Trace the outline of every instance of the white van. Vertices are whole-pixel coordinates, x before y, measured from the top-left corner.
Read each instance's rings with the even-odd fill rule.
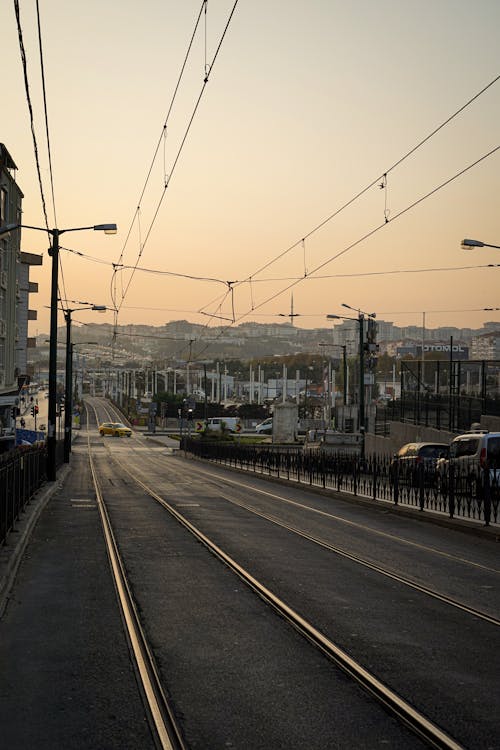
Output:
[[[220,431],[225,430],[233,433],[237,433],[241,432],[242,427],[239,417],[217,417],[207,419],[207,429],[214,431]]]

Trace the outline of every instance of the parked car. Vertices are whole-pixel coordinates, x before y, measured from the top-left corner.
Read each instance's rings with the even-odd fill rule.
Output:
[[[447,492],[450,479],[450,467],[453,471],[456,492],[470,496],[482,494],[486,478],[485,473],[489,472],[488,480],[491,488],[495,491],[500,490],[500,432],[490,432],[483,430],[474,430],[457,436],[451,440],[448,459],[440,462],[438,468],[439,484],[442,491]]]
[[[273,425],[273,421],[272,417],[266,419],[262,422],[256,425],[255,430],[258,434],[272,434]]]
[[[125,436],[130,438],[132,434],[132,430],[123,424],[116,422],[105,422],[98,426],[99,432],[101,436],[109,435],[117,437],[121,437]]]
[[[420,482],[420,477],[423,476],[424,483],[429,484],[435,481],[436,475],[436,468],[439,460],[447,458],[449,451],[449,445],[445,443],[429,442],[421,442],[417,443],[409,443],[402,446],[394,456],[389,468],[389,477],[392,482],[397,472],[399,482],[409,483],[412,486],[419,486]]]

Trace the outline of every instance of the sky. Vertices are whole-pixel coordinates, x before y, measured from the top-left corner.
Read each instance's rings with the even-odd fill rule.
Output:
[[[116,221],[119,231],[114,237],[91,231],[66,233],[61,236],[60,294],[70,308],[77,302],[118,307],[117,323],[160,325],[180,318],[208,326],[246,322],[282,322],[294,303],[295,325],[307,328],[331,326],[325,315],[346,312],[342,302],[400,325],[426,325],[479,328],[486,320],[500,320],[500,311],[483,311],[484,307],[500,307],[499,275],[500,251],[486,247],[464,252],[459,245],[465,236],[500,246],[500,150],[483,158],[500,145],[500,79],[499,49],[500,5],[497,0],[378,0],[310,0],[238,0],[208,0],[195,35],[195,23],[204,5],[197,0],[133,0],[39,1],[54,202],[50,178],[35,0],[18,0],[48,225],[62,230]],[[14,1],[0,6],[3,96],[0,118],[0,136],[18,167],[16,178],[24,194],[23,224],[45,227],[23,74]],[[25,228],[22,235],[22,250],[44,254],[43,267],[30,270],[40,289],[29,304],[39,312],[30,334],[49,329],[50,265],[47,234]],[[77,322],[114,322],[115,314],[82,311],[72,317]],[[424,140],[466,104],[462,111],[419,147]],[[193,40],[182,77],[181,71],[192,36]]]

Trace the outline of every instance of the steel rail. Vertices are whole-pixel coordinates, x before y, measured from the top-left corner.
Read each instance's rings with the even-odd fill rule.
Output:
[[[222,482],[246,488],[258,493],[282,502],[342,523],[348,526],[366,531],[378,536],[429,552],[436,555],[496,574],[500,574],[500,570],[445,552],[429,546],[418,543],[379,529],[375,529],[360,523],[333,514],[326,511],[303,504],[269,491],[261,489],[252,485],[244,484],[240,481],[232,480],[227,477],[215,476],[197,467],[194,470],[203,475]],[[298,486],[294,484],[292,488],[307,491],[309,486]],[[256,475],[257,480],[268,481],[265,475]],[[229,467],[223,467],[225,470]]]
[[[243,502],[227,496],[217,489],[220,494],[225,500],[292,532],[332,552],[411,588],[443,603],[496,626],[500,626],[500,620],[484,612],[428,587],[417,583],[388,569],[369,561],[342,548],[331,544],[320,538],[309,534],[298,528],[284,522],[275,516],[258,511]],[[257,488],[246,486],[256,492],[278,498],[284,502],[299,506],[305,509],[323,514],[331,518],[338,519],[332,515],[289,500]],[[242,484],[226,478],[216,478],[196,466],[196,472],[210,478],[211,483],[215,484],[219,481],[240,486]],[[152,456],[147,456],[148,460],[155,462]],[[498,572],[493,569],[489,569],[493,572]],[[400,541],[407,541],[396,538]],[[141,459],[145,458],[141,454]]]
[[[223,493],[217,486],[217,482],[223,482],[236,483],[224,478],[214,477],[207,472],[190,466],[190,470],[209,478],[209,482],[215,484],[220,497],[227,501],[279,526],[332,552],[393,580],[439,601],[445,604],[491,624],[500,627],[500,619],[472,607],[460,601],[414,581],[342,548],[331,544],[325,540],[306,532],[299,528],[285,522],[273,515],[255,509],[244,502],[230,497]],[[244,486],[258,493],[269,494],[261,489]],[[303,509],[316,511],[301,504],[297,504]],[[336,517],[322,511],[321,513],[336,520]],[[155,462],[154,457],[146,456],[151,462]],[[292,502],[283,497],[283,502]],[[492,569],[488,569],[494,572],[499,572]],[[141,455],[141,461],[145,456]]]
[[[335,545],[284,522],[272,515],[255,510],[241,501],[235,500],[219,491],[219,495],[227,501],[250,512],[323,548],[371,570],[450,606],[496,626],[500,626],[500,619],[494,617],[448,596],[398,574]]]
[[[361,685],[391,712],[400,718],[410,729],[430,746],[442,750],[463,750],[462,746],[449,735],[358,663],[342,649],[325,636],[311,624],[255,578],[172,506],[159,494],[127,469],[126,465],[120,464],[121,470],[126,472],[132,480],[163,507],[213,554],[235,573],[267,603],[271,605],[276,611],[347,674]]]
[[[162,687],[158,672],[138,615],[134,600],[129,586],[100,487],[90,445],[90,434],[87,421],[87,444],[90,468],[102,524],[110,565],[129,642],[132,650],[147,706],[156,734],[156,739],[161,750],[187,750],[173,713]]]

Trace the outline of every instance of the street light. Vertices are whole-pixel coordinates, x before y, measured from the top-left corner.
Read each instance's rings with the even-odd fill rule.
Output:
[[[47,440],[47,481],[56,481],[56,411],[57,389],[57,329],[59,242],[60,235],[67,232],[81,231],[86,230],[102,231],[106,234],[116,234],[118,225],[109,223],[60,230],[56,228],[51,229],[21,224],[8,224],[0,228],[0,235],[7,234],[17,229],[27,228],[48,233],[52,238],[52,243],[48,252],[52,258],[50,319],[49,372],[49,378]]]
[[[74,311],[91,310],[101,312],[105,312],[107,308],[102,305],[92,305],[88,304],[82,307],[64,310],[64,315],[66,323],[66,352],[65,397],[64,445],[64,463],[69,463],[69,459],[71,450],[72,428],[72,402],[73,398],[72,387],[73,351],[74,344],[71,341],[71,316]]]
[[[463,239],[461,243],[462,249],[470,249],[476,247],[489,247],[497,249],[500,249],[500,246],[482,242],[477,240],[471,239]]]
[[[362,456],[364,456],[364,441],[366,428],[365,415],[365,388],[364,365],[364,323],[365,317],[373,319],[376,317],[376,313],[367,313],[342,302],[342,306],[353,311],[358,313],[357,318],[332,314],[325,316],[330,319],[357,320],[359,327],[359,419],[359,430],[362,436],[361,448],[362,452]]]
[[[347,405],[348,396],[347,391],[347,356],[346,352],[347,348],[347,344],[325,343],[320,342],[319,346],[329,346],[341,348],[343,351],[343,395],[344,405]]]

